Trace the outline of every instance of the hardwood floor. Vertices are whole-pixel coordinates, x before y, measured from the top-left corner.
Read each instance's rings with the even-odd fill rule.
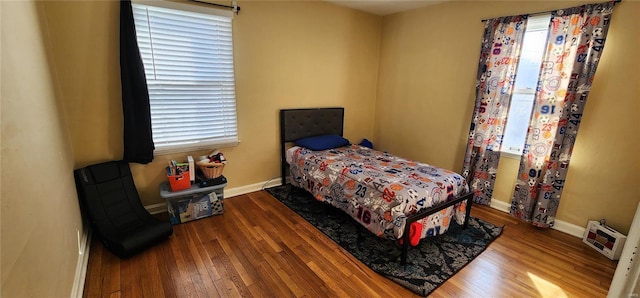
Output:
[[[174,235],[164,242],[130,259],[121,260],[107,251],[94,239],[91,247],[84,292],[85,297],[334,297],[406,297],[415,296],[408,290],[373,272],[292,211],[264,191],[259,191],[225,200],[225,214],[174,226]],[[616,264],[584,244],[578,238],[550,229],[538,229],[514,219],[507,214],[487,207],[475,205],[471,215],[499,225],[505,225],[503,234],[496,240],[477,258],[432,293],[432,297],[601,297],[606,296]]]

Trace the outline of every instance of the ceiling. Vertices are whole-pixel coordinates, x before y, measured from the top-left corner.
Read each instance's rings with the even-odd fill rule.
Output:
[[[341,6],[344,6],[382,16],[399,12],[413,9],[435,4],[443,2],[443,0],[367,0],[324,0]]]

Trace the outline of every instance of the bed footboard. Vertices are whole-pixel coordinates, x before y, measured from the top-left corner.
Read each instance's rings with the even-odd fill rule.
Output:
[[[444,209],[466,200],[467,201],[465,213],[466,214],[463,226],[463,230],[467,228],[468,222],[473,201],[473,191],[459,197],[454,200],[447,202],[443,204],[431,207],[420,212],[407,217],[403,234],[403,240],[401,258],[401,265],[406,265],[406,261],[408,250],[410,243],[410,228],[411,224],[430,215],[434,214]]]

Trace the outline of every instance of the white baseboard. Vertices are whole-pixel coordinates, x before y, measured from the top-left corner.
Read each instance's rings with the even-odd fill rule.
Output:
[[[579,226],[566,222],[560,220],[556,220],[553,229],[560,231],[579,238],[583,238],[584,232],[586,228],[584,227]]]
[[[510,204],[496,199],[492,199],[490,203],[490,207],[506,213],[509,213],[510,208]]]
[[[151,214],[156,214],[164,212],[167,212],[167,209],[166,202],[162,202],[164,203],[161,203],[149,205],[144,206],[147,211]]]
[[[224,199],[226,199],[245,194],[261,190],[267,188],[273,187],[281,185],[280,176],[269,180],[253,184],[233,188],[225,189],[224,192]],[[154,214],[162,213],[167,211],[166,202],[158,203],[159,204],[146,205],[145,208],[149,213]]]
[[[552,228],[561,232],[580,238],[582,238],[585,230],[585,227],[578,226],[561,220],[556,219],[553,227]],[[503,212],[509,213],[510,208],[510,204],[496,199],[491,199],[490,207]]]
[[[82,298],[83,296],[84,284],[85,286],[86,273],[88,265],[91,237],[92,233],[88,223],[85,223],[85,228],[80,238],[79,249],[79,255],[76,267],[74,282],[72,287],[71,298]]]
[[[228,198],[245,194],[261,190],[267,188],[273,187],[281,185],[280,176],[269,180],[249,185],[233,188],[224,191],[225,199]]]

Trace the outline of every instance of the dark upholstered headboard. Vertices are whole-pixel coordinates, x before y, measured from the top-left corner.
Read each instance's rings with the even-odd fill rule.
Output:
[[[344,108],[316,108],[312,109],[286,109],[280,110],[280,133],[281,155],[281,168],[282,184],[286,184],[286,170],[287,166],[286,161],[286,143],[307,137],[332,134],[343,136]]]

